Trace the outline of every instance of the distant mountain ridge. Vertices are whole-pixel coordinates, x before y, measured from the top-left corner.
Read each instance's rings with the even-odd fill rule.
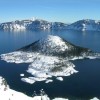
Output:
[[[100,31],[100,21],[88,19],[83,19],[85,20],[80,20],[67,26],[67,29],[77,30],[82,31]]]
[[[51,22],[44,20],[37,19],[33,20],[31,19],[27,19],[29,20],[20,20],[22,21],[18,20],[10,22],[1,23],[0,25],[0,29],[5,30],[26,30],[24,29],[28,30],[32,30],[41,29],[39,30],[43,29],[45,30],[46,29],[66,29],[67,24],[60,22]]]
[[[68,24],[60,22],[50,22],[45,20],[37,19],[32,20],[34,19],[28,19],[26,20],[20,20],[22,21],[18,20],[10,22],[1,23],[0,26],[0,30],[43,30],[47,29],[52,30],[57,29],[55,30],[61,29],[72,30],[87,31],[100,31],[100,21],[93,20],[89,19],[80,20],[71,24]]]

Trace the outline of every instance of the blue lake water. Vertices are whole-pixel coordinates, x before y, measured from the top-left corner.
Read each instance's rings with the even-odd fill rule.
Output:
[[[59,97],[65,97],[72,98],[72,100],[88,100],[88,98],[91,98],[96,97],[100,98],[100,60],[97,59],[93,60],[88,60],[90,59],[72,61],[76,66],[76,68],[75,69],[79,71],[79,73],[71,75],[70,77],[64,77],[64,81],[63,82],[57,81],[54,77],[54,81],[55,82],[46,84],[43,82],[37,82],[32,85],[26,83],[21,81],[20,79],[21,79],[20,75],[21,73],[25,73],[25,75],[30,76],[26,71],[28,67],[28,64],[22,64],[6,63],[4,60],[3,62],[0,58],[0,76],[3,76],[7,81],[11,88],[25,93],[28,95],[32,96],[33,92],[36,91],[39,93],[39,90],[43,88],[50,98]],[[95,52],[100,52],[100,32],[90,32],[92,31],[86,32],[77,31],[65,30],[61,30],[45,31],[41,31],[37,30],[39,31],[18,31],[14,32],[6,31],[0,31],[0,54],[11,52],[16,50],[33,42],[39,39],[48,35],[49,34],[57,35],[74,44],[79,46],[86,47],[94,51]]]

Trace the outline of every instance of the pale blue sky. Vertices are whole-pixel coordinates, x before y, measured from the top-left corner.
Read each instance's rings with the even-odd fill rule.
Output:
[[[18,19],[26,19],[30,18],[35,17],[42,19],[49,20],[47,21],[52,21],[69,22],[73,22],[82,19],[93,19],[100,20],[100,0],[0,0],[0,22],[12,21]]]

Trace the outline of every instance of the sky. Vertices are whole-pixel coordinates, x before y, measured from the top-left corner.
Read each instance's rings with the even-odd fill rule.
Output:
[[[78,20],[85,19],[91,19],[100,20],[100,0],[0,0],[0,22],[4,22],[16,20],[29,19],[33,17],[50,21],[55,22],[53,21],[69,23],[74,22]]]

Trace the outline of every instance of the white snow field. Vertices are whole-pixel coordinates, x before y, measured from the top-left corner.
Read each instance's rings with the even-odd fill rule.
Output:
[[[7,84],[5,79],[0,76],[0,100],[51,100],[49,98],[46,94],[44,95],[36,96],[30,97],[20,92],[18,92],[9,88],[8,84]]]

